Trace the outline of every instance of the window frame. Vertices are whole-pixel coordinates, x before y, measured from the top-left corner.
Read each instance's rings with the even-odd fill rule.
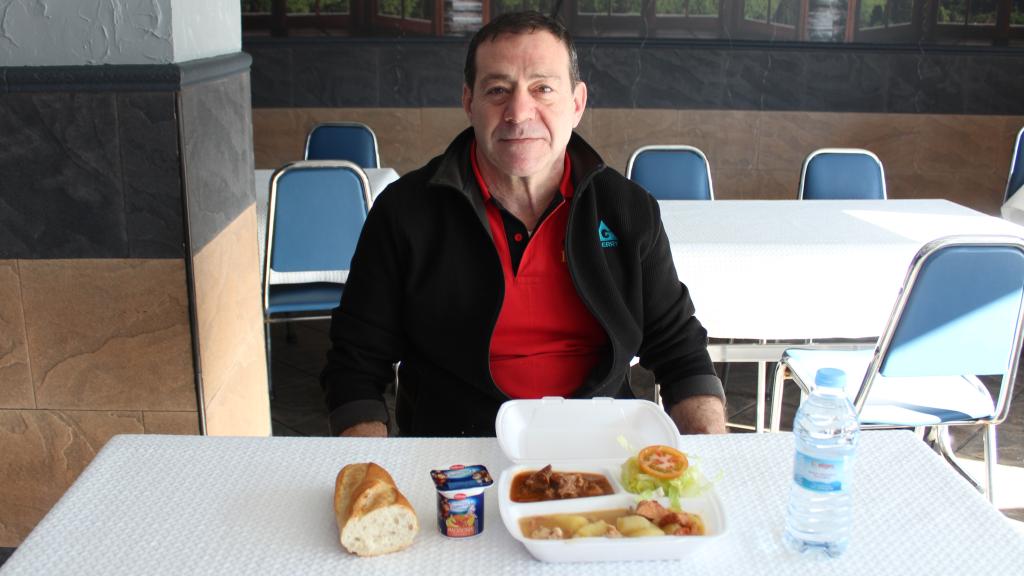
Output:
[[[731,0],[715,0],[718,7],[718,14],[714,16],[694,15],[696,16],[662,15],[656,14],[656,0],[642,0],[640,13],[627,15],[579,13],[579,0],[566,0],[562,6],[563,20],[569,23],[569,27],[575,37],[583,37],[578,31],[583,29],[596,30],[595,37],[636,37],[641,35],[640,30],[647,30],[649,36],[682,37],[688,36],[714,38],[722,37],[723,28],[723,7]]]

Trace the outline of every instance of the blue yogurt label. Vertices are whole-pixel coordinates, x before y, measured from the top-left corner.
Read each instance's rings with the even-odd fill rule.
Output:
[[[470,537],[481,533],[484,527],[484,489],[494,483],[486,468],[481,465],[473,465],[469,466],[455,465],[448,469],[431,471],[431,476],[438,491],[437,518],[439,531],[446,536],[454,538]]]
[[[475,488],[483,488],[491,485],[493,481],[484,465],[475,465],[467,466],[457,465],[445,470],[431,470],[431,476],[438,490],[446,491],[457,490],[465,490]]]

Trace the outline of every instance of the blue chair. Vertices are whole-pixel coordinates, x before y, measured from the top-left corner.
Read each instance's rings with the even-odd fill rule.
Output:
[[[848,374],[848,391],[864,428],[926,428],[940,453],[980,490],[980,486],[955,462],[949,440],[948,426],[976,424],[985,425],[984,446],[987,476],[984,487],[991,501],[993,494],[993,476],[997,459],[996,426],[1007,417],[1021,350],[1024,315],[1024,238],[994,236],[956,236],[936,239],[923,247],[914,257],[889,321],[873,349],[861,350],[813,349],[787,348],[779,363],[773,388],[772,431],[778,431],[785,367],[804,393],[809,390],[818,367],[837,367]],[[1001,382],[995,401],[977,376],[1001,375]]]
[[[868,199],[883,200],[887,198],[883,165],[876,155],[867,150],[847,148],[824,148],[815,151],[808,155],[803,164],[799,185],[798,198],[811,200],[824,199]]]
[[[1022,145],[1022,139],[1024,139],[1024,127],[1018,133],[1015,141],[1014,148],[1008,180],[1004,197],[1004,202],[1007,200],[1024,185],[1024,145]]]
[[[263,302],[268,369],[268,378],[270,365],[270,323],[324,319],[330,318],[330,311],[339,305],[353,254],[371,203],[370,187],[363,170],[350,161],[296,161],[279,169],[271,178],[263,286]]]
[[[646,189],[658,200],[714,200],[714,195],[709,163],[705,154],[697,148],[691,146],[671,145],[642,146],[632,154],[627,165],[626,176]]]
[[[343,123],[324,123],[316,125],[310,132],[307,138],[305,153],[305,160],[348,160],[363,168],[380,168],[378,143],[375,133],[366,124],[351,122]]]

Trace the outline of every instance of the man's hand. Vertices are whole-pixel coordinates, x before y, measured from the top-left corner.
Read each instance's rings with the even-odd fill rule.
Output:
[[[383,438],[388,436],[387,426],[383,422],[375,421],[363,422],[352,426],[341,432],[340,436],[345,437],[379,437]]]
[[[719,397],[711,395],[699,395],[683,399],[670,408],[670,415],[681,434],[722,434],[727,433],[725,422],[725,406]]]

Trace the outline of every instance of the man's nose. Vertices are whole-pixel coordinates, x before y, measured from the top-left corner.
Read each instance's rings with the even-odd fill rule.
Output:
[[[505,122],[513,124],[517,124],[534,119],[535,104],[529,91],[524,88],[520,88],[513,91],[506,105],[504,117]]]

